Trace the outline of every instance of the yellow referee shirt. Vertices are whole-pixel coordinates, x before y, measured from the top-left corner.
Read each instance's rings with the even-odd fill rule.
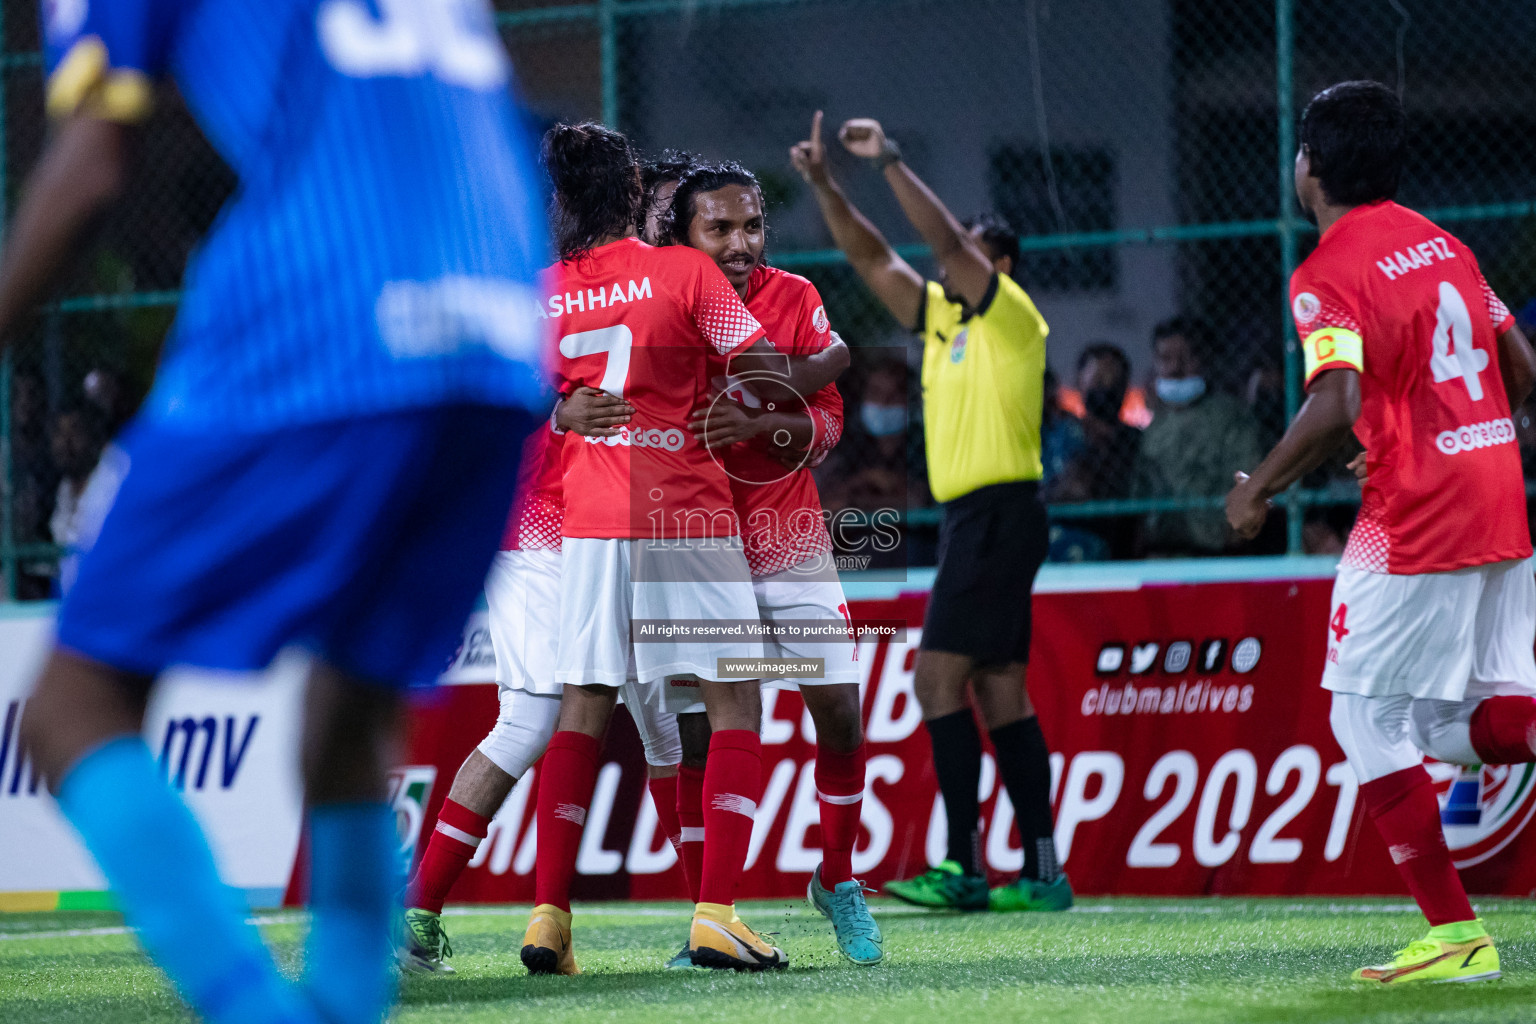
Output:
[[[997,274],[979,311],[971,313],[961,304],[949,300],[938,282],[927,282],[920,329],[924,342],[922,378],[926,451],[931,492],[937,501],[948,502],[987,485],[1041,479],[1041,430],[1047,325],[1025,291],[1007,275]]]

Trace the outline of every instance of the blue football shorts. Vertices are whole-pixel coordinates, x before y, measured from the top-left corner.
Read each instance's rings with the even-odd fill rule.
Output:
[[[241,436],[194,433],[150,422],[135,423],[124,440],[132,466],[58,616],[58,646],[117,669],[151,675],[176,664],[230,670],[261,670],[285,647],[300,646],[341,671],[380,685],[400,687],[433,681],[452,657],[498,545],[513,500],[522,441],[543,419],[519,410],[469,405],[417,409]]]

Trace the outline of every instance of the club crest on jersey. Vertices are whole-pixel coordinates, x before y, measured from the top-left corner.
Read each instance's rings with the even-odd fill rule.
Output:
[[[1302,292],[1295,297],[1292,308],[1294,317],[1297,323],[1304,326],[1313,322],[1321,312],[1321,304],[1316,295],[1309,292]]]
[[[1536,764],[1492,765],[1471,769],[1429,761],[1425,765],[1433,780],[1440,805],[1443,830],[1456,867],[1462,869],[1481,863],[1496,855],[1520,834],[1536,812]]]
[[[824,306],[819,305],[814,312],[812,318],[812,323],[814,330],[818,333],[826,333],[830,328],[829,320],[825,311]]]
[[[950,355],[950,361],[955,364],[961,363],[964,357],[968,340],[968,327],[960,331],[955,337],[952,343]]]

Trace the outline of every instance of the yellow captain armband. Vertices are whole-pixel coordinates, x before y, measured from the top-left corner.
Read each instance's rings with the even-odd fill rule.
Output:
[[[1346,328],[1328,327],[1313,332],[1304,338],[1303,345],[1305,379],[1310,382],[1313,376],[1322,369],[1348,366],[1360,372],[1364,371],[1363,342],[1359,334]]]
[[[51,118],[63,118],[82,112],[101,119],[133,124],[145,120],[152,110],[153,87],[147,75],[135,69],[111,69],[106,47],[99,37],[89,35],[76,42],[51,75],[47,84],[46,111]]]

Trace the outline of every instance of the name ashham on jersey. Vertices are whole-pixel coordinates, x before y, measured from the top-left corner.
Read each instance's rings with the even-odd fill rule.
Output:
[[[614,282],[610,287],[606,284],[598,288],[579,289],[575,292],[556,293],[549,296],[546,302],[535,306],[537,317],[541,319],[558,318],[568,313],[592,311],[630,303],[653,297],[651,283],[648,276],[638,281],[631,279],[625,284]]]

